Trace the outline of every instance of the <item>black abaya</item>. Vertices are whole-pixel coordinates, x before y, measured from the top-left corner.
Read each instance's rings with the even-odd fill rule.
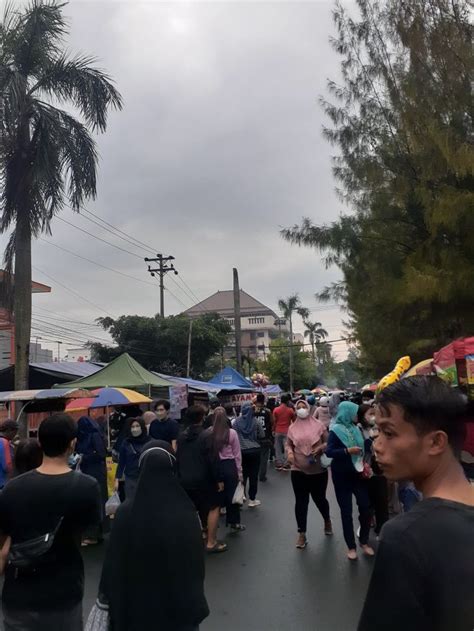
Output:
[[[174,472],[174,458],[159,445],[161,441],[149,442],[141,457],[140,475],[134,500],[125,502],[119,509],[115,517],[104,564],[99,593],[108,602],[113,631],[177,631],[184,628],[193,628],[210,614],[204,593],[204,579],[205,569],[201,530],[194,506],[181,486]]]

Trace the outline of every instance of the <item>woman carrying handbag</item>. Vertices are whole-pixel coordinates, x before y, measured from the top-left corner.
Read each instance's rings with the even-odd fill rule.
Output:
[[[260,444],[257,440],[265,438],[265,434],[263,428],[255,419],[252,403],[245,403],[242,407],[241,414],[234,423],[234,428],[238,435],[242,452],[242,464],[244,487],[249,483],[249,499],[248,506],[251,508],[257,507],[261,505],[261,501],[256,499],[258,488],[258,482],[260,466],[261,448]]]

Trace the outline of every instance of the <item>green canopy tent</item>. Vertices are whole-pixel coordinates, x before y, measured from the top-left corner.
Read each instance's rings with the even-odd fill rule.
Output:
[[[128,388],[149,396],[151,398],[159,398],[170,399],[170,390],[175,384],[149,371],[142,366],[127,353],[124,353],[100,370],[94,374],[65,384],[60,384],[53,386],[56,388],[77,388],[94,389],[104,387]]]

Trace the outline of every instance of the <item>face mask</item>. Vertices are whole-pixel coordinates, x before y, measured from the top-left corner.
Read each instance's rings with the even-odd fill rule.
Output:
[[[374,416],[369,416],[367,419],[368,423],[372,426],[374,426],[376,422],[376,417]]]
[[[304,419],[308,417],[309,415],[309,411],[305,408],[300,408],[298,409],[297,409],[296,413],[299,418]]]
[[[141,435],[142,434],[142,430],[139,426],[138,428],[131,428],[131,433],[132,437],[137,437]]]

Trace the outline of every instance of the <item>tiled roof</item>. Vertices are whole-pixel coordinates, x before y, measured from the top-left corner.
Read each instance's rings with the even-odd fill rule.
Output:
[[[231,290],[219,291],[197,304],[185,311],[184,313],[190,316],[196,316],[206,313],[217,313],[225,317],[232,317],[234,314],[234,302],[232,289]],[[245,316],[252,315],[271,315],[277,319],[277,315],[272,310],[254,298],[244,291],[240,289],[240,303],[241,315]]]

